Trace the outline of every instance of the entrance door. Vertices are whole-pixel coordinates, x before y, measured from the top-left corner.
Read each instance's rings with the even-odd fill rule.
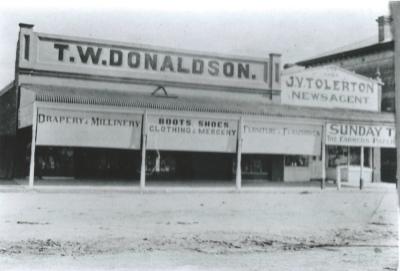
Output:
[[[322,162],[319,156],[311,156],[310,163],[310,178],[313,179],[321,179],[322,177]]]
[[[220,153],[205,153],[197,152],[192,154],[192,167],[193,179],[214,180],[228,180],[232,179],[232,175],[231,171],[232,165],[232,154]]]

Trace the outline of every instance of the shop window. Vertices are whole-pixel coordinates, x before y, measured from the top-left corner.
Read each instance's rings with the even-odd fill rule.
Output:
[[[269,169],[267,163],[260,157],[247,157],[243,156],[241,166],[242,164],[241,170],[242,168],[242,174],[259,175],[269,175]],[[232,165],[233,167],[233,173],[236,174],[236,161],[233,161]]]
[[[347,165],[348,163],[348,147],[342,146],[328,146],[327,149],[327,153],[328,167],[336,167],[342,165]]]
[[[361,154],[361,147],[334,146],[328,146],[327,150],[328,156],[327,154],[328,162],[328,167],[335,167],[339,166],[344,165],[360,166]],[[364,146],[364,166],[369,167],[371,166],[370,161],[370,153],[371,149]]]
[[[74,151],[72,148],[60,147],[41,147],[37,149],[36,162],[36,173],[38,177],[45,176],[73,176],[73,161]]]
[[[308,167],[309,163],[309,158],[308,156],[296,155],[288,155],[290,156],[285,156],[285,166],[290,167]]]
[[[247,160],[243,166],[245,172],[252,173],[261,173],[263,172],[262,163],[261,159],[250,159],[252,160]]]
[[[355,166],[360,166],[361,152],[361,148],[359,147],[350,147],[350,165]],[[366,147],[364,147],[364,166],[366,167],[370,167],[370,148]]]
[[[395,106],[394,99],[392,98],[383,98],[381,105],[382,105],[382,111],[387,112],[394,112],[395,110]]]
[[[74,148],[74,160],[75,176],[79,178],[130,178],[128,179],[135,178],[140,174],[140,157],[138,151],[117,149],[109,149],[87,148]]]
[[[148,151],[147,155],[146,156],[146,173],[149,175],[171,175],[175,174],[176,170],[176,160],[172,155],[164,153],[162,153],[158,151]]]
[[[372,167],[370,157],[371,148],[364,148],[364,166],[368,167]]]
[[[350,165],[358,166],[360,165],[360,161],[361,149],[358,147],[350,147]]]

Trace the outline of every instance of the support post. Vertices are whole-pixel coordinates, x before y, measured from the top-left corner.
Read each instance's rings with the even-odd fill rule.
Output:
[[[370,168],[373,168],[373,148],[371,147],[368,148],[369,151],[368,156],[369,154],[368,161],[369,161],[368,163]]]
[[[374,148],[372,147],[368,147],[369,152],[368,153],[369,155],[368,160],[369,160],[368,164],[371,170],[371,183],[374,183],[376,172],[375,173],[374,158]]]
[[[143,116],[142,127],[142,145],[141,162],[140,181],[140,189],[143,190],[145,189],[146,169],[146,157],[147,137],[147,111],[145,111]]]
[[[363,146],[359,147],[361,148],[360,163],[360,183],[359,187],[361,191],[362,190],[364,185],[363,175],[364,159],[364,148]]]
[[[373,151],[373,165],[374,175],[373,173],[374,178],[374,182],[381,182],[381,149],[379,148],[374,148]]]
[[[392,28],[394,44],[394,71],[395,93],[395,112],[396,146],[397,165],[396,172],[396,186],[399,190],[400,169],[400,108],[400,2],[396,1],[390,1],[390,12],[392,20]],[[400,193],[400,190],[397,191]]]
[[[240,117],[238,125],[238,129],[237,148],[236,175],[236,189],[239,190],[241,189],[242,183],[241,163],[242,145],[242,133],[243,119],[244,118]]]
[[[29,177],[29,188],[33,188],[34,186],[35,166],[35,154],[36,148],[37,120],[37,105],[34,101],[33,106],[33,114],[32,131],[31,150],[30,160]]]
[[[336,168],[336,180],[337,190],[340,190],[341,188],[341,168],[342,167],[338,166]]]
[[[350,146],[347,146],[347,183],[350,183],[350,174],[351,158],[351,151]]]
[[[322,138],[321,155],[321,162],[322,170],[321,189],[324,189],[326,185],[326,160],[326,148],[325,131],[325,124],[322,128]]]

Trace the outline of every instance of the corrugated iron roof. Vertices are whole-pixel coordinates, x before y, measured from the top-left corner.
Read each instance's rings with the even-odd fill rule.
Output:
[[[1,96],[6,93],[11,89],[14,87],[15,82],[13,81],[11,82],[4,87],[5,88],[0,89],[0,96]]]
[[[330,109],[273,104],[263,101],[252,102],[246,101],[231,100],[219,98],[195,97],[181,96],[173,98],[162,96],[154,96],[150,94],[124,92],[120,91],[65,87],[38,85],[23,85],[21,88],[35,92],[35,100],[43,102],[97,105],[113,106],[122,107],[133,107],[164,110],[187,111],[199,112],[222,113],[293,118],[304,118],[321,120],[354,121],[374,123],[394,123],[394,113],[387,113],[362,111],[339,109]]]
[[[392,40],[382,42],[378,42],[376,37],[374,42],[372,39],[366,39],[366,40],[354,43],[344,46],[335,49],[307,59],[300,61],[296,62],[297,65],[305,66],[312,65],[320,63],[328,63],[329,61],[333,61],[347,57],[365,54],[370,53],[374,51],[387,50],[393,50],[394,46],[394,41]]]

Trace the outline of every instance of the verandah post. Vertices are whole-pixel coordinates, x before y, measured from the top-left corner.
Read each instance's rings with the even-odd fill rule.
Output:
[[[143,190],[145,189],[146,167],[146,157],[147,137],[147,111],[145,111],[143,115],[142,128],[142,144],[141,162],[140,181],[140,189]]]
[[[336,180],[337,190],[340,190],[341,188],[341,168],[340,166],[336,166]]]
[[[322,176],[321,185],[321,189],[324,189],[326,185],[326,170],[325,166],[326,154],[326,149],[325,144],[326,146],[325,135],[325,125],[323,125],[322,128],[322,141],[321,152]]]
[[[237,146],[237,150],[236,177],[236,189],[239,190],[241,189],[242,182],[241,163],[242,144],[242,130],[243,120],[241,116],[238,123],[238,129]]]
[[[394,70],[395,92],[395,116],[396,148],[396,155],[397,159],[396,172],[396,187],[398,190],[398,196],[400,193],[400,188],[399,184],[400,178],[400,110],[398,110],[400,107],[400,2],[396,1],[391,1],[389,5],[390,9],[390,13],[393,21],[392,24],[392,29],[394,44]]]
[[[32,131],[31,150],[30,160],[29,177],[29,188],[33,188],[34,184],[35,168],[35,161],[36,141],[36,137],[37,131],[36,133],[37,127],[37,105],[34,101],[33,106],[33,114]]]
[[[364,148],[365,147],[361,146],[361,150],[359,151],[361,151],[360,160],[360,182],[359,186],[360,190],[363,189],[364,184],[363,175],[364,158]]]

